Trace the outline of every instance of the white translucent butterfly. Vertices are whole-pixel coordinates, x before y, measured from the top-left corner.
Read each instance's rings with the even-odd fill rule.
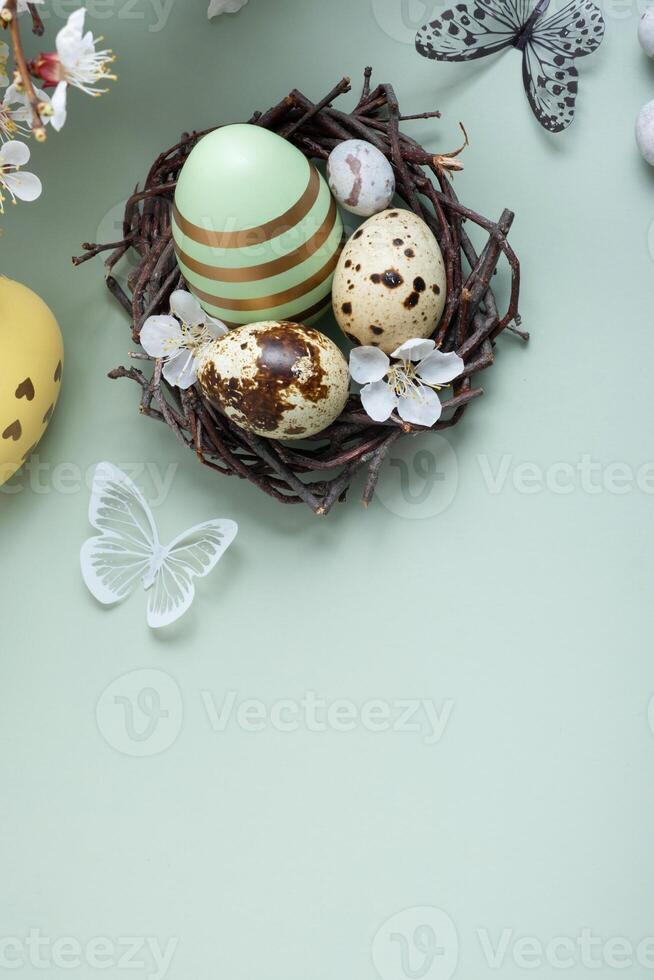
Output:
[[[239,528],[233,520],[219,519],[198,525],[178,536],[167,547],[161,544],[151,510],[142,495],[125,473],[110,463],[102,462],[95,469],[89,512],[90,523],[101,533],[85,542],[81,550],[81,570],[86,585],[97,600],[104,604],[114,604],[126,598],[141,582],[148,593],[147,621],[150,627],[157,628],[171,624],[188,610],[195,596],[194,579],[208,575],[234,539]]]

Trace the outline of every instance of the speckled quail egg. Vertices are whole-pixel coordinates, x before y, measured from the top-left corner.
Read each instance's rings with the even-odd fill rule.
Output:
[[[392,200],[395,190],[395,178],[393,169],[385,155],[371,143],[360,139],[345,140],[335,147],[328,158],[327,167],[327,177],[329,186],[335,198],[344,209],[352,213],[365,217],[377,214],[387,208]]]
[[[428,337],[432,334],[443,312],[446,298],[446,272],[440,247],[426,223],[410,210],[391,209],[374,216],[362,224],[348,241],[341,255],[334,277],[332,299],[336,319],[346,336],[356,345],[373,345],[389,354],[407,339]]]
[[[198,373],[200,385],[207,398],[229,418],[242,428],[268,438],[291,440],[311,437],[329,426],[343,411],[349,392],[349,375],[344,355],[331,340],[317,330],[290,321],[264,321],[237,328],[211,344],[203,356]]]

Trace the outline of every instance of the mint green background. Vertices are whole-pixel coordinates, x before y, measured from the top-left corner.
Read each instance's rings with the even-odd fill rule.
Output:
[[[613,3],[602,50],[582,65],[577,118],[570,132],[551,138],[534,123],[521,88],[519,58],[514,52],[471,68],[436,66],[419,58],[406,39],[431,10],[419,1],[404,6],[415,27],[404,27],[397,0],[253,0],[241,12],[206,25],[204,0],[178,0],[160,31],[150,2],[106,4],[89,25],[118,51],[119,83],[100,101],[72,93],[68,128],[33,154],[46,188],[41,202],[10,208],[1,245],[2,271],[36,289],[56,312],[66,337],[67,361],[61,403],[40,452],[45,490],[0,494],[2,648],[0,683],[1,933],[21,937],[32,927],[51,937],[178,936],[172,980],[326,980],[374,977],[371,941],[386,918],[410,906],[440,906],[455,922],[461,950],[456,978],[523,977],[509,954],[501,972],[488,968],[475,930],[551,939],[589,927],[599,936],[639,940],[653,932],[651,817],[654,800],[654,740],[646,714],[654,688],[652,652],[652,496],[635,487],[624,493],[515,489],[516,466],[530,462],[552,478],[552,465],[583,459],[635,468],[654,460],[652,311],[654,180],[633,146],[633,119],[654,92],[654,72],[636,44],[637,7]],[[385,501],[363,512],[355,495],[327,521],[271,501],[240,481],[223,479],[200,467],[163,426],[138,418],[136,386],[104,379],[130,350],[127,320],[103,288],[100,261],[74,271],[68,259],[85,240],[116,232],[110,213],[182,129],[242,119],[298,86],[314,99],[369,62],[394,81],[405,112],[441,107],[443,121],[406,125],[436,151],[458,146],[460,118],[472,139],[456,189],[468,203],[493,216],[509,205],[518,214],[511,238],[523,262],[522,318],[534,337],[527,349],[508,335],[499,343],[496,367],[479,379],[486,393],[441,449],[440,480],[421,504],[404,500],[396,464],[385,475]],[[79,546],[89,533],[86,492],[61,493],[51,485],[62,462],[84,470],[101,460],[178,466],[170,493],[155,513],[165,540],[194,522],[221,515],[239,520],[241,533],[184,621],[159,636],[147,632],[142,594],[107,612],[86,594],[77,566]],[[416,733],[245,731],[232,722],[223,733],[213,733],[201,697],[208,690],[220,704],[229,689],[268,705],[312,691],[329,700],[427,698],[454,706],[442,740],[430,746]],[[180,686],[184,715],[176,742],[159,755],[133,759],[105,740],[96,723],[96,706],[107,684],[133,669],[162,671]],[[508,454],[508,477],[498,493],[489,492],[483,466],[495,472]],[[615,968],[588,969],[579,963],[563,975],[610,977]],[[150,676],[177,724],[181,718],[157,673]],[[87,968],[47,971],[48,977],[102,975]],[[410,493],[419,497],[424,482],[412,469]],[[652,972],[636,966],[622,973],[640,979]],[[14,977],[44,976],[27,964]],[[147,976],[114,968],[103,976]],[[403,977],[389,957],[387,978]],[[547,965],[533,976],[560,975]],[[152,481],[138,482],[152,499]]]

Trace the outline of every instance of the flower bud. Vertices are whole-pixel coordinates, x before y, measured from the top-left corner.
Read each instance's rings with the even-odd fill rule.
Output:
[[[44,88],[56,86],[62,77],[61,64],[58,55],[54,52],[42,53],[29,64],[30,73],[43,81]]]

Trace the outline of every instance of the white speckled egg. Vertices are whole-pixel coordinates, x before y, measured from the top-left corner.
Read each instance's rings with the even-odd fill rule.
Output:
[[[199,370],[199,380],[203,391],[209,400],[240,427],[264,437],[288,440],[308,438],[328,427],[342,412],[349,394],[349,373],[343,354],[331,340],[317,330],[290,321],[265,321],[237,328],[213,343],[206,353]]]
[[[639,22],[638,31],[638,38],[642,48],[649,58],[654,58],[654,7],[649,7],[643,14]]]
[[[636,138],[637,144],[642,156],[650,165],[654,165],[654,99],[644,105],[639,112],[636,122]]]
[[[366,217],[377,214],[389,206],[395,191],[395,178],[393,170],[385,155],[372,144],[363,140],[353,139],[342,142],[331,152],[327,164],[327,176],[329,186],[335,198],[343,208],[352,213]]]
[[[341,255],[334,277],[332,299],[336,319],[346,336],[356,345],[374,345],[389,353],[408,339],[428,337],[433,333],[444,309],[446,296],[446,274],[442,254],[438,243],[426,223],[411,211],[392,208],[365,221],[348,241]]]

